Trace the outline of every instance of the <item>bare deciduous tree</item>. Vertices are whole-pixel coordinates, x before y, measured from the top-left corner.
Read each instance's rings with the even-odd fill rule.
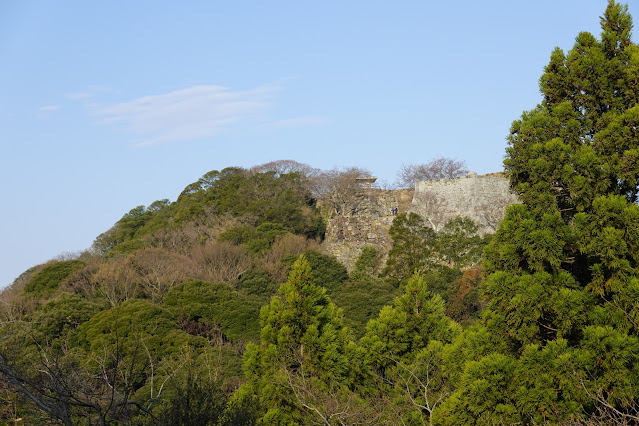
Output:
[[[196,268],[195,265],[188,257],[166,251],[156,248],[147,248],[135,252],[130,258],[131,265],[138,276],[145,293],[149,294],[154,302],[159,302],[167,291],[172,287],[190,278],[197,278]]]
[[[128,259],[124,258],[114,258],[109,260],[101,265],[91,279],[92,282],[96,287],[105,297],[112,306],[118,306],[123,302],[136,296],[139,291],[138,282],[138,277]]]
[[[249,173],[258,173],[275,172],[278,176],[283,174],[294,173],[298,173],[304,177],[309,179],[321,173],[321,171],[309,165],[292,160],[277,160],[254,166],[249,169]]]
[[[310,414],[310,417],[305,419],[309,424],[328,425],[357,425],[378,424],[385,412],[388,401],[380,399],[374,401],[366,399],[344,386],[340,386],[336,383],[323,387],[315,377],[304,370],[302,361],[300,369],[294,370],[283,364],[279,370],[280,376],[284,381],[281,385],[289,389],[295,400],[304,411]],[[303,357],[298,352],[294,355],[300,363]]]
[[[264,257],[263,262],[263,268],[270,273],[277,282],[282,282],[286,280],[287,276],[288,266],[284,266],[281,261],[288,256],[298,256],[305,251],[310,249],[319,250],[319,244],[314,240],[310,240],[303,236],[288,233],[278,237]]]
[[[413,164],[403,165],[397,174],[397,186],[401,188],[409,188],[414,187],[416,182],[430,180],[435,180],[447,178],[454,178],[463,176],[469,174],[464,161],[454,159],[446,157],[438,157],[424,164]]]
[[[227,242],[206,241],[206,243],[194,246],[191,253],[191,258],[206,279],[213,281],[229,282],[235,280],[252,265],[252,259],[245,247],[237,246]]]
[[[74,425],[81,419],[83,423],[105,425],[128,422],[133,414],[141,414],[156,422],[151,412],[152,407],[160,401],[166,382],[180,369],[180,365],[158,365],[158,362],[147,348],[143,340],[139,338],[133,350],[125,351],[119,338],[114,343],[92,354],[88,361],[81,362],[67,350],[55,351],[50,348],[39,346],[39,352],[36,358],[27,363],[22,360],[20,365],[6,355],[0,353],[0,380],[12,390],[32,402],[38,410],[66,425]],[[141,380],[151,384],[148,395],[141,395],[138,389]],[[28,369],[23,367],[29,365]]]
[[[436,341],[432,346],[436,349],[426,348],[419,352],[415,361],[408,365],[389,357],[395,364],[395,371],[389,375],[386,379],[395,385],[404,397],[405,403],[425,415],[422,419],[422,423],[426,424],[425,420],[428,419],[428,423],[432,424],[431,417],[434,410],[451,392],[451,384],[442,374],[441,346]]]
[[[594,413],[589,413],[589,419],[582,424],[593,425],[598,425],[602,424],[611,425],[634,425],[639,424],[639,399],[634,395],[624,395],[621,399],[619,394],[606,388],[604,384],[597,380],[596,373],[586,370],[573,368],[567,369],[571,378],[576,385],[592,402],[596,410]]]
[[[34,311],[37,306],[37,302],[32,298],[24,297],[23,292],[24,282],[14,283],[14,284],[0,292],[0,325],[7,323],[21,322],[26,314]]]
[[[311,192],[316,198],[321,199],[339,215],[349,216],[357,211],[359,203],[365,200],[366,194],[365,189],[362,184],[361,178],[367,178],[371,176],[371,172],[365,169],[357,167],[351,167],[343,169],[333,169],[322,173],[316,176],[311,179],[310,186]]]

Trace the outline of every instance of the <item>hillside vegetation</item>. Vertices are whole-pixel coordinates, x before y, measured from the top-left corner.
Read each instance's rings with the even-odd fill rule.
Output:
[[[504,165],[512,187],[523,203],[510,206],[495,235],[480,239],[473,221],[457,217],[435,232],[420,215],[399,213],[390,228],[393,246],[384,265],[376,248],[364,246],[352,272],[319,250],[328,216],[347,211],[349,195],[359,188],[356,178],[367,173],[359,168],[323,172],[290,160],[268,163],[248,170],[235,167],[210,172],[186,187],[174,203],[165,199],[133,209],[97,238],[92,248],[77,256],[57,259],[24,272],[0,297],[0,424],[66,424],[214,425],[289,424],[635,424],[639,422],[639,122],[639,48],[630,41],[632,22],[626,7],[610,0],[601,20],[601,39],[581,32],[569,53],[556,48],[540,80],[543,101],[512,124]],[[447,173],[463,173],[463,164],[439,159],[429,165],[404,167],[399,179],[404,183],[435,176],[437,164],[452,168]]]

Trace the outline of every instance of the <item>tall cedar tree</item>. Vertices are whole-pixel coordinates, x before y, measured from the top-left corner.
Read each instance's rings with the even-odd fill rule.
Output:
[[[539,82],[544,101],[512,124],[505,164],[513,189],[524,203],[511,206],[486,253],[485,265],[488,275],[483,289],[490,304],[484,317],[489,332],[502,336],[509,350],[487,356],[467,365],[458,392],[450,398],[440,418],[461,422],[573,422],[583,416],[598,416],[603,421],[639,421],[639,318],[637,300],[639,293],[639,207],[637,203],[639,176],[639,47],[631,42],[632,21],[626,7],[610,0],[601,22],[601,41],[585,31],[577,35],[574,47],[566,54],[557,47]]]
[[[445,315],[444,300],[438,295],[432,295],[423,277],[417,274],[409,278],[402,295],[394,299],[392,306],[384,306],[378,317],[367,324],[367,331],[360,341],[361,348],[364,352],[366,368],[376,380],[375,386],[382,395],[392,401],[387,410],[395,413],[392,422],[399,424],[424,424],[438,404],[446,398],[451,385],[441,368],[443,364],[442,357],[444,346],[449,343],[459,334],[460,328],[456,323]]]
[[[261,331],[259,345],[251,344],[246,349],[244,366],[247,381],[238,392],[227,413],[227,418],[234,418],[238,412],[247,411],[247,407],[259,406],[253,413],[259,424],[307,424],[312,420],[325,419],[335,414],[341,399],[346,400],[349,370],[348,347],[350,340],[347,329],[342,326],[341,313],[328,297],[325,289],[311,283],[311,267],[302,254],[292,266],[288,281],[281,286],[277,296],[273,297],[269,305],[263,307],[261,313]]]

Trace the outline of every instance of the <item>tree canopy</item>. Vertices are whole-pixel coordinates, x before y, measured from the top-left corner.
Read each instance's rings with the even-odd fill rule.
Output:
[[[460,177],[467,174],[466,165],[464,161],[446,157],[438,157],[423,164],[406,164],[401,167],[397,174],[396,185],[402,188],[409,188],[414,187],[416,182],[421,181]]]

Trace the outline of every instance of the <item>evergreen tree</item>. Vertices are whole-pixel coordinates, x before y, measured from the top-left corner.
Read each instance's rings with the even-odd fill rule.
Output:
[[[324,289],[311,283],[311,269],[303,254],[293,265],[287,282],[280,287],[278,293],[261,312],[261,332],[259,345],[252,344],[248,346],[245,355],[245,370],[247,381],[238,392],[231,403],[226,417],[231,419],[247,407],[260,405],[255,414],[260,424],[307,424],[310,418],[319,418],[324,420],[343,411],[338,405],[352,397],[348,390],[350,371],[348,349],[350,340],[348,330],[342,326],[341,314],[337,307],[329,300]]]
[[[407,282],[403,294],[395,299],[392,306],[385,306],[381,311],[378,318],[370,321],[367,326],[367,333],[360,341],[364,356],[367,370],[374,375],[372,379],[385,397],[394,401],[388,411],[394,411],[404,424],[424,423],[438,404],[446,398],[451,385],[442,369],[444,348],[460,332],[460,327],[445,315],[444,300],[438,295],[432,295],[421,275],[414,275]]]
[[[389,233],[393,241],[393,246],[389,253],[385,269],[381,272],[393,285],[397,286],[401,283],[405,283],[407,279],[417,272],[425,270],[427,266],[432,265],[432,256],[435,233],[432,228],[425,224],[422,218],[418,215],[414,213],[401,213],[395,217],[389,231]]]
[[[636,304],[630,301],[636,296],[639,276],[639,207],[637,201],[639,178],[639,78],[639,48],[630,41],[632,21],[626,7],[611,0],[601,20],[601,41],[585,32],[578,35],[574,47],[566,54],[556,48],[540,81],[544,101],[512,124],[505,164],[512,186],[524,204],[511,206],[486,253],[487,278],[483,289],[490,303],[484,318],[488,330],[502,337],[510,349],[504,354],[493,354],[467,365],[459,392],[448,401],[447,413],[464,413],[489,421],[560,422],[573,421],[584,414],[597,415],[607,421],[613,418],[638,421],[639,360]],[[498,373],[500,382],[485,388],[486,380]],[[502,393],[494,398],[489,395],[497,390]]]

